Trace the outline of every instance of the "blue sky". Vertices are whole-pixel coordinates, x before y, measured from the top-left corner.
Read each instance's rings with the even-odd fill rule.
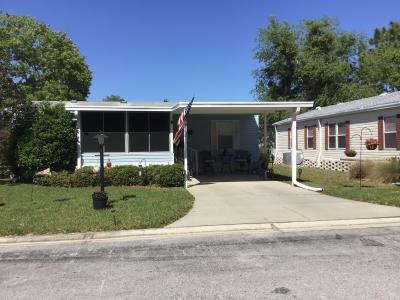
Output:
[[[0,0],[0,10],[19,15],[29,15],[51,25],[53,29],[64,31],[75,42],[86,59],[93,73],[90,100],[100,100],[109,94],[118,94],[130,101],[186,100],[195,95],[198,100],[251,100],[255,97],[251,93],[255,83],[251,73],[258,65],[254,57],[257,33],[257,29],[266,25],[267,17],[272,15],[281,20],[297,23],[304,18],[319,18],[325,15],[338,17],[342,29],[371,35],[376,27],[386,26],[391,20],[399,20],[400,0],[306,0],[302,1],[278,0],[186,0],[96,1],[92,0],[44,1]]]

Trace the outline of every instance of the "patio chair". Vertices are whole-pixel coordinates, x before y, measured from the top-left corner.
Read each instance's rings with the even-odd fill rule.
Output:
[[[212,171],[210,172],[215,173],[215,160],[211,152],[207,150],[203,150],[199,152],[200,161],[201,163],[203,168],[203,172]]]
[[[248,151],[244,150],[235,150],[233,161],[239,166],[239,170],[241,171],[245,171],[249,172],[250,170],[251,159],[251,155]],[[243,168],[247,165],[246,169]]]

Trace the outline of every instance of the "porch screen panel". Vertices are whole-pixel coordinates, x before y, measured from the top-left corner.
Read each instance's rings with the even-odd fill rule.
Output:
[[[129,152],[146,152],[165,151],[169,151],[169,113],[141,113],[129,113]]]
[[[103,130],[103,112],[80,112],[81,116],[81,149],[82,153],[91,152],[99,152],[99,146],[97,140],[93,137]]]
[[[150,151],[169,151],[169,113],[149,113],[150,139]]]
[[[125,129],[125,116],[123,112],[81,112],[82,134],[81,148],[83,153],[88,152],[99,152],[99,147],[97,139],[93,138],[99,133],[102,132],[109,137],[105,141],[105,152],[125,152],[125,139],[124,135]]]
[[[105,141],[105,152],[125,152],[125,112],[104,112],[104,133],[109,137]]]
[[[149,126],[148,113],[142,113],[128,113],[129,135],[129,152],[149,152]]]

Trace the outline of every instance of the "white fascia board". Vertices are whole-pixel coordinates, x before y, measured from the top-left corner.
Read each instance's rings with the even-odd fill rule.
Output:
[[[313,107],[313,102],[307,101],[298,102],[296,101],[292,101],[288,102],[195,102],[192,104],[192,108],[198,108],[196,107],[206,108],[264,108],[269,109],[273,108],[278,109],[287,109],[300,107],[301,108],[309,108]],[[183,108],[187,106],[188,102],[181,102],[174,107],[178,108]]]
[[[68,111],[137,111],[141,112],[141,111],[145,112],[150,111],[170,112],[174,109],[167,107],[135,107],[117,106],[113,107],[107,106],[86,106],[84,107],[80,106],[76,106],[66,105],[65,108]]]
[[[388,104],[385,104],[377,106],[366,108],[355,109],[355,110],[343,112],[337,112],[328,114],[321,114],[313,117],[301,119],[297,119],[297,122],[304,122],[308,121],[326,119],[339,116],[345,116],[349,115],[362,113],[375,111],[393,108],[397,108],[400,107],[399,103],[392,103]],[[290,123],[291,121],[290,120],[283,122],[279,121],[271,125],[280,126],[285,125]]]
[[[240,112],[242,111],[247,113],[253,110],[256,115],[264,110],[268,111],[281,110],[289,110],[295,108],[309,108],[313,107],[313,102],[297,102],[291,101],[293,102],[197,102],[193,102],[192,109],[201,111],[202,109],[212,113],[215,108],[215,113],[225,109],[229,111]],[[122,104],[114,106],[98,105],[79,105],[79,103],[65,103],[65,109],[68,111],[149,111],[172,112],[179,112],[187,106],[188,102],[181,102],[170,107],[160,106],[161,107],[153,106],[131,106]]]

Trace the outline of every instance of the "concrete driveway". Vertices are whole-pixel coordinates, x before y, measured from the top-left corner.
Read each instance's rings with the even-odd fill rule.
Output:
[[[338,220],[368,218],[400,217],[400,208],[373,204],[334,197],[293,187],[286,183],[275,181],[261,181],[255,176],[230,175],[226,178],[218,177],[200,178],[200,183],[189,188],[189,192],[195,196],[194,208],[184,217],[167,227],[179,227],[236,224],[264,223],[273,222],[315,221],[324,220]]]

